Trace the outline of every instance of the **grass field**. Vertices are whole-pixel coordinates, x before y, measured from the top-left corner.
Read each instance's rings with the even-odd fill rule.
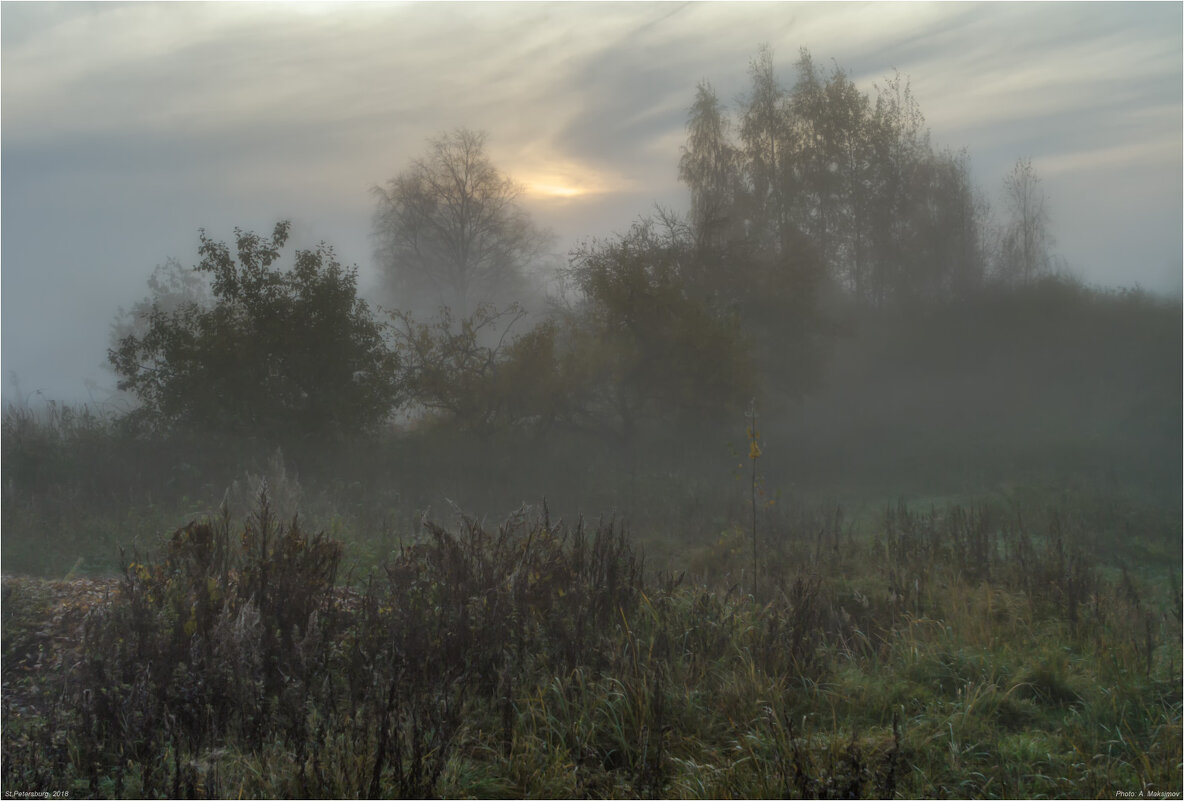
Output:
[[[740,524],[657,569],[647,566],[633,537],[611,524],[554,524],[543,509],[526,509],[494,530],[467,519],[447,528],[432,523],[365,581],[340,575],[343,544],[277,521],[265,497],[250,518],[199,523],[177,531],[162,553],[130,560],[120,579],[65,582],[7,578],[4,584],[4,789],[101,796],[398,797],[1108,797],[1180,793],[1181,785],[1181,628],[1178,520],[1160,518],[1136,533],[1114,529],[1102,510],[1050,506],[1005,510],[987,505],[916,509],[896,505],[869,522],[848,522],[840,509],[799,509],[765,520],[754,586],[750,532]],[[1118,546],[1135,556],[1119,566],[1098,559]]]
[[[294,452],[178,434],[153,440],[131,435],[115,420],[64,406],[4,413],[1,791],[91,797],[956,797],[1175,798],[1183,791],[1179,305],[1068,289],[1011,299],[1015,308],[937,310],[930,318],[870,317],[833,345],[825,381],[804,402],[768,401],[761,411],[760,458],[753,461],[742,418],[718,430],[668,431],[656,424],[625,442],[592,432],[506,433],[478,439],[441,429],[396,433],[334,452]]]

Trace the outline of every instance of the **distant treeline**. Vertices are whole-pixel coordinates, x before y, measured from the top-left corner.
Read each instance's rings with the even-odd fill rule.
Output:
[[[1182,384],[1179,304],[1139,293],[1102,292],[1050,278],[1030,286],[998,290],[956,303],[873,313],[850,306],[830,309],[837,333],[825,353],[827,368],[810,396],[761,406],[761,475],[770,497],[846,498],[850,502],[978,494],[1008,487],[1097,487],[1109,492],[1131,492],[1161,508],[1179,509]],[[279,446],[259,436],[235,436],[182,429],[145,430],[134,416],[53,405],[41,410],[9,406],[3,416],[3,559],[6,571],[65,573],[81,555],[89,567],[114,566],[119,547],[141,542],[226,502],[235,514],[245,510],[261,478],[268,477],[287,514],[298,510],[325,525],[343,526],[382,549],[414,530],[424,509],[446,514],[451,505],[476,514],[502,515],[522,503],[546,498],[557,515],[624,513],[636,527],[694,539],[712,535],[747,514],[735,476],[747,453],[743,413],[703,426],[654,416],[623,439],[590,426],[492,426],[479,432],[445,424],[390,427],[331,446],[293,439]]]

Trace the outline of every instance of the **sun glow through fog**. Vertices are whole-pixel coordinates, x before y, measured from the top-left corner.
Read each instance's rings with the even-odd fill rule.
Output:
[[[527,192],[532,195],[545,197],[568,198],[573,198],[581,195],[586,194],[587,190],[577,187],[555,183],[535,182],[527,183]]]
[[[546,160],[525,165],[525,169],[517,168],[512,159],[506,171],[520,183],[526,196],[537,199],[553,199],[568,200],[625,189],[629,184],[618,176],[607,174],[584,165],[572,163],[566,160]]]

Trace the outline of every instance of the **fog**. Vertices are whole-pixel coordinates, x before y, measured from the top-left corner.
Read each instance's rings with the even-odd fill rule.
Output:
[[[358,518],[395,514],[399,529],[440,504],[494,516],[546,496],[562,510],[662,517],[673,508],[723,514],[736,502],[714,485],[755,422],[765,434],[764,479],[780,493],[865,499],[889,493],[975,493],[1016,482],[1106,481],[1178,503],[1181,95],[1177,6],[1064,6],[1045,6],[423,5],[4,6],[3,383],[7,446],[35,495],[73,481],[47,467],[107,475],[94,503],[211,504],[245,476],[272,470],[298,477],[310,509]],[[103,468],[64,455],[107,441]],[[1006,38],[1018,48],[1004,57],[986,43]],[[155,461],[180,448],[188,456],[170,467]],[[349,455],[370,440],[367,460]]]
[[[0,497],[3,669],[0,782],[5,796],[343,798],[1178,797],[1183,577],[1182,105],[1180,4],[382,3],[22,4],[0,3],[3,185]]]
[[[391,179],[439,132],[463,125],[488,132],[492,162],[528,188],[523,202],[538,224],[553,230],[559,260],[583,238],[621,232],[656,204],[685,211],[689,204],[676,167],[695,83],[709,78],[726,107],[748,91],[748,63],[759,43],[769,43],[787,84],[800,47],[809,47],[822,66],[837,62],[865,92],[897,70],[909,80],[937,145],[969,149],[974,180],[997,205],[1001,180],[1019,157],[1032,157],[1054,212],[1049,224],[1068,269],[1089,283],[1180,293],[1180,9],[1172,4],[1055,6],[986,4],[833,6],[827,4],[399,5],[374,4],[142,5],[13,3],[3,6],[3,349],[4,397],[13,400],[12,375],[25,393],[71,402],[102,400],[115,384],[106,363],[107,329],[118,308],[140,299],[152,268],[172,257],[193,264],[198,227],[228,240],[234,227],[265,230],[277,219],[294,220],[293,239],[303,247],[329,240],[346,263],[358,264],[366,289],[378,283],[371,240],[372,188]]]

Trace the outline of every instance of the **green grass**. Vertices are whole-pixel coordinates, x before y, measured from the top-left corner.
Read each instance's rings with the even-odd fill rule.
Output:
[[[855,525],[833,511],[786,510],[802,529],[768,531],[760,604],[743,583],[750,553],[726,536],[683,553],[687,573],[645,570],[633,540],[612,527],[569,527],[526,512],[493,531],[470,520],[452,531],[431,525],[355,590],[336,589],[349,549],[280,524],[265,505],[241,525],[225,520],[177,533],[157,555],[131,564],[108,603],[68,620],[81,634],[70,659],[39,664],[63,586],[25,579],[4,584],[4,790],[69,789],[74,796],[167,796],[764,797],[1100,797],[1150,788],[1177,793],[1181,787],[1180,620],[1173,585],[1154,570],[1111,577],[1093,561],[1112,546],[1104,526],[1095,530],[1087,508],[1020,516],[1052,527],[1044,532],[983,510],[889,508],[873,523]],[[975,535],[993,547],[975,552]]]

